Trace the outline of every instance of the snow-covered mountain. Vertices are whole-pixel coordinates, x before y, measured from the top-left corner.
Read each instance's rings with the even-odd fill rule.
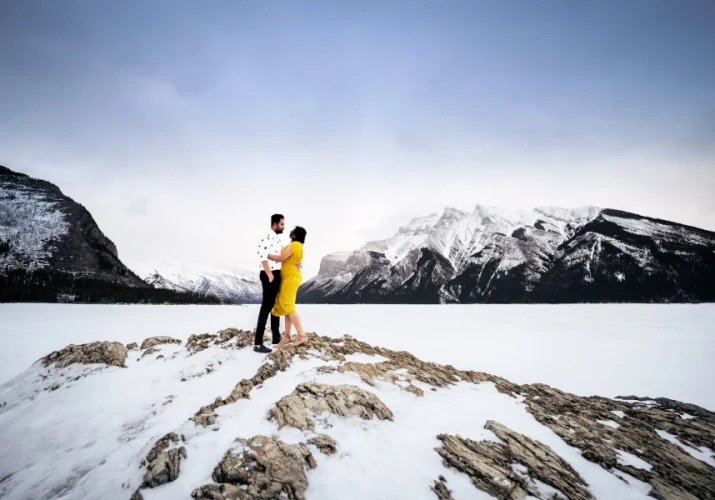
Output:
[[[145,286],[143,282],[120,262],[115,244],[103,234],[87,210],[81,205],[63,194],[58,187],[48,182],[33,178],[0,166],[0,245],[4,248],[0,252],[0,270],[6,271],[20,269],[31,272],[48,268],[69,272],[91,274],[120,278],[130,286]]]
[[[193,292],[217,297],[223,301],[235,303],[260,303],[262,296],[262,287],[258,277],[260,273],[241,269],[215,269],[166,263],[153,269],[145,279],[146,282],[157,288]]]
[[[441,215],[433,214],[416,219],[388,239],[367,243],[356,251],[331,254],[322,259],[319,274],[300,287],[299,298],[304,302],[369,303],[517,302],[646,301],[715,301],[715,233],[691,227],[620,211],[589,206],[573,208],[542,207],[515,211],[477,205],[472,212],[447,207]]]
[[[119,258],[116,245],[102,232],[88,210],[79,203],[62,193],[58,186],[0,166],[0,302],[11,301],[146,302],[219,302],[202,296],[155,289],[130,270]]]

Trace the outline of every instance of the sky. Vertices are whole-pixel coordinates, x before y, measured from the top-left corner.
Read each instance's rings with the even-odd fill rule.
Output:
[[[254,249],[276,211],[285,215],[288,228],[299,224],[307,229],[304,276],[316,274],[321,258],[329,252],[355,249],[369,240],[387,238],[413,218],[453,207],[471,211],[477,203],[511,209],[595,204],[715,230],[715,1],[646,0],[578,2],[564,0],[320,1],[167,0],[107,2],[91,0],[3,0],[0,13],[0,164],[54,183],[90,211],[104,233],[117,244],[121,260],[141,274],[166,261],[208,267],[258,269]]]

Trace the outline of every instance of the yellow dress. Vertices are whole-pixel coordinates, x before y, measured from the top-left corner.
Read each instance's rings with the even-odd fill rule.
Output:
[[[303,255],[303,244],[293,240],[290,244],[292,250],[292,254],[283,263],[281,267],[281,280],[279,292],[272,310],[272,314],[276,316],[283,316],[296,311],[296,299],[298,289],[302,282],[302,272],[295,266],[302,261]],[[285,246],[282,251],[286,248]]]

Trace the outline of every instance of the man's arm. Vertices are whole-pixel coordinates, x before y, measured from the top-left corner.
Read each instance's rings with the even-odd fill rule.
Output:
[[[258,256],[261,262],[261,264],[270,282],[274,280],[273,274],[269,266],[268,258],[269,258],[268,252],[269,244],[268,238],[264,237],[259,243],[258,248]]]
[[[282,262],[289,258],[292,253],[292,248],[289,244],[280,255],[272,254],[270,254],[266,257],[269,259],[276,262]]]
[[[269,280],[270,283],[274,280],[274,276],[269,266],[268,260],[263,260],[261,263],[263,268],[266,273]]]

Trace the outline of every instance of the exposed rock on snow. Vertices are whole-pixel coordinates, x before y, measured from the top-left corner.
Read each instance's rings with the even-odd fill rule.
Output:
[[[443,447],[435,449],[443,458],[446,466],[453,467],[467,474],[475,486],[498,498],[523,499],[530,495],[537,498],[546,498],[532,479],[536,479],[561,491],[568,498],[575,500],[587,500],[593,498],[583,480],[575,470],[549,447],[539,442],[517,433],[495,421],[488,421],[485,427],[493,432],[503,442],[499,443],[488,441],[477,442],[458,436],[438,435]],[[523,473],[518,469],[521,464]]]
[[[634,498],[715,498],[715,468],[708,464],[715,442],[715,414],[703,408],[667,399],[626,397],[614,398],[576,396],[542,384],[517,384],[493,375],[422,361],[409,353],[372,346],[348,336],[332,338],[309,333],[306,345],[287,347],[258,358],[249,351],[254,333],[228,328],[215,334],[193,335],[183,347],[173,347],[161,364],[151,359],[127,360],[128,368],[107,373],[101,368],[81,366],[82,360],[106,364],[124,362],[127,347],[110,342],[71,346],[48,356],[28,376],[3,387],[0,417],[3,428],[18,433],[18,422],[45,398],[54,405],[81,384],[93,391],[121,375],[150,373],[155,385],[166,372],[177,385],[162,386],[130,420],[113,419],[113,424],[127,429],[118,437],[123,449],[70,455],[76,461],[50,479],[36,479],[48,466],[44,447],[37,458],[16,467],[8,458],[18,454],[0,454],[0,496],[52,498],[56,491],[71,491],[77,497],[87,497],[88,480],[64,487],[71,476],[99,460],[130,465],[120,471],[99,465],[91,478],[105,480],[112,497],[140,499],[144,488],[157,488],[150,497],[174,498],[191,495],[197,499],[305,498],[326,481],[320,474],[343,461],[354,460],[360,453],[351,430],[356,424],[383,437],[398,431],[399,439],[373,442],[374,453],[402,453],[407,439],[436,461],[435,448],[449,469],[420,470],[422,492],[443,499],[462,498],[467,475],[475,487],[500,498],[622,498],[612,492],[627,491]],[[454,398],[469,394],[471,409],[480,406],[474,426],[460,421],[466,432],[441,424],[449,412],[468,409]],[[433,408],[426,415],[431,431],[406,421],[414,403],[416,409]],[[331,436],[314,433],[322,413],[361,419],[330,417]],[[61,391],[43,392],[41,387],[80,376],[85,378]],[[94,440],[106,438],[103,423],[88,422]],[[63,419],[84,414],[74,407],[61,410]],[[210,385],[192,374],[198,371],[211,379]],[[216,392],[206,394],[215,381],[222,382]],[[205,484],[213,469],[214,484]],[[113,358],[104,355],[114,351],[123,355]],[[69,443],[62,443],[60,453],[65,453]],[[222,381],[216,372],[229,374]],[[162,421],[162,411],[172,414]]]
[[[133,350],[135,350],[139,348],[137,343],[136,342],[132,342],[132,343],[127,344],[126,348],[130,351]]]
[[[675,492],[685,498],[693,491],[715,493],[715,484],[707,477],[714,472],[710,466],[689,456],[677,447],[656,435],[651,406],[602,398],[586,398],[562,392],[542,384],[519,385],[486,373],[458,370],[451,366],[421,361],[409,353],[374,347],[347,336],[337,339],[309,334],[309,342],[303,346],[275,351],[268,356],[269,362],[261,366],[254,378],[241,380],[229,397],[202,408],[195,418],[197,423],[216,424],[215,408],[249,397],[251,390],[264,381],[287,369],[295,355],[304,358],[312,356],[327,361],[337,361],[340,365],[326,365],[315,370],[322,374],[354,372],[366,383],[374,387],[378,379],[394,384],[404,390],[424,396],[424,391],[412,383],[419,382],[437,389],[451,386],[461,381],[477,384],[491,382],[502,393],[523,398],[527,409],[538,421],[554,430],[564,441],[584,451],[584,457],[600,465],[607,470],[620,470],[651,485],[654,493],[666,495]],[[526,477],[511,467],[508,478],[523,494],[542,495],[540,488],[530,477],[559,490],[571,498],[593,498],[585,484],[569,466],[551,450],[543,451],[540,445],[491,421],[488,428],[508,444],[497,446],[486,445],[494,459],[509,460],[514,456],[526,456],[527,450],[548,461],[528,470]],[[323,388],[317,391],[317,399],[311,388],[322,384],[308,383],[299,385],[294,393],[281,399],[268,414],[280,427],[289,425],[302,429],[313,429],[313,422],[306,416],[309,409],[317,413],[331,410]],[[715,437],[715,427],[699,419],[712,418],[711,413],[694,405],[682,404],[659,415],[660,422],[666,418],[675,435],[686,436],[699,431],[702,435],[691,439],[691,443],[711,446]],[[670,453],[661,458],[666,468],[678,463],[671,472],[639,469],[617,462],[617,449],[629,450],[647,456],[652,441],[658,449],[666,448]],[[600,424],[597,420],[608,420],[615,411],[622,412],[633,420],[616,429]],[[376,363],[358,363],[344,360],[351,354],[378,356],[389,360]],[[673,470],[685,471],[694,481],[686,487]],[[566,426],[566,422],[574,422],[572,412],[584,412],[578,427]],[[611,438],[614,433],[625,433],[630,436],[630,443]],[[444,487],[433,486],[434,493],[445,494]],[[682,419],[678,413],[693,415],[696,419]],[[491,486],[482,484],[483,490],[490,491]],[[558,474],[565,474],[566,480],[560,479]],[[637,417],[640,412],[651,412]]]
[[[438,480],[435,480],[434,485],[430,487],[440,500],[455,500],[452,496],[452,491],[447,487],[446,480],[443,476],[440,476]]]
[[[62,368],[76,363],[87,364],[101,363],[111,366],[124,367],[127,354],[127,349],[123,344],[116,342],[101,341],[78,345],[71,344],[59,351],[55,351],[41,359],[43,365],[47,367],[53,364],[58,368]]]
[[[608,470],[619,470],[653,486],[654,492],[665,498],[684,498],[691,494],[698,498],[715,498],[715,468],[692,457],[678,446],[660,437],[656,430],[665,430],[677,436],[685,443],[691,443],[696,446],[712,447],[715,436],[715,414],[697,406],[662,398],[655,399],[657,406],[626,402],[598,397],[578,397],[541,384],[522,387],[529,394],[525,401],[529,410],[540,423],[549,427],[567,443],[582,450],[584,457]],[[618,428],[601,425],[597,420],[607,420],[612,411],[622,411],[628,418],[622,419]],[[619,450],[624,451],[651,465],[652,469],[637,467],[619,459]],[[698,415],[696,419],[684,419],[679,415],[685,412]]]
[[[372,419],[373,415],[382,420],[393,420],[393,415],[389,408],[376,396],[355,386],[347,385],[332,386],[313,382],[298,385],[294,392],[278,401],[274,407],[268,412],[267,418],[276,422],[279,428],[290,426],[303,430],[314,430],[314,423],[310,416],[310,412],[317,414],[326,412],[345,417],[356,416],[366,420]]]
[[[268,357],[272,362],[261,365],[256,374],[250,379],[244,379],[239,382],[229,396],[224,399],[217,397],[214,402],[208,405],[201,407],[197,413],[191,418],[196,424],[205,427],[216,423],[216,417],[214,410],[222,406],[234,403],[239,400],[244,399],[249,399],[251,390],[276,374],[280,371],[285,371],[288,367],[296,351],[290,348],[273,351]],[[238,330],[232,330],[225,334],[230,335],[236,338],[236,344],[242,346],[251,345],[253,341],[252,333]]]
[[[222,492],[214,484],[195,489],[191,496],[196,499],[235,498],[272,499],[286,498],[294,500],[303,500],[309,483],[304,470],[316,468],[317,464],[306,444],[289,444],[271,437],[255,436],[249,440],[237,439],[238,449],[228,451],[213,472],[212,478],[224,487]],[[229,485],[247,487],[242,496],[239,489],[225,488]]]
[[[337,448],[337,444],[335,440],[329,436],[324,434],[319,434],[319,435],[308,440],[307,443],[313,445],[317,447],[321,453],[328,455],[336,454]]]
[[[211,334],[207,333],[201,334],[193,334],[188,339],[186,347],[190,353],[196,353],[204,350],[212,346],[219,346],[225,348],[241,348],[252,344],[254,336],[254,332],[250,332],[231,328],[220,330],[217,334]],[[232,339],[236,342],[231,343]]]
[[[166,336],[156,336],[145,339],[142,343],[140,349],[142,350],[152,348],[158,345],[167,344],[176,344],[181,345],[182,341],[178,339]]]
[[[147,467],[147,471],[144,477],[144,481],[143,486],[152,488],[176,480],[180,471],[180,464],[181,458],[187,458],[186,448],[182,446],[178,448],[170,446],[179,442],[179,437],[173,432],[168,434],[158,441],[141,464]]]
[[[143,352],[141,357],[143,358],[145,357],[156,353],[159,352],[159,349],[152,347],[147,349]]]

